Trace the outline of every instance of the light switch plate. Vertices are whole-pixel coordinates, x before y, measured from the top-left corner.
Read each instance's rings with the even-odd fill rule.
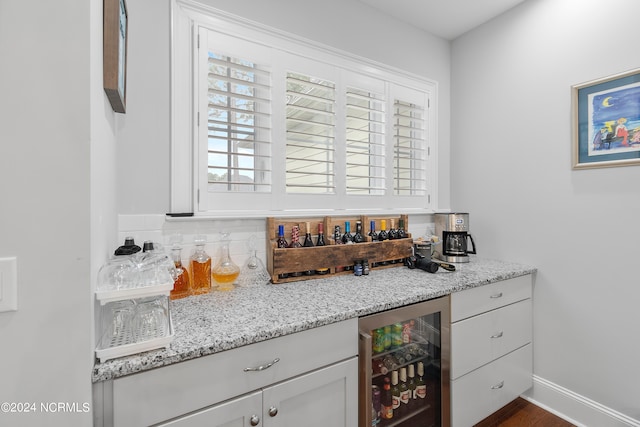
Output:
[[[9,257],[7,258],[0,258],[0,312],[13,311],[17,311],[17,257]]]

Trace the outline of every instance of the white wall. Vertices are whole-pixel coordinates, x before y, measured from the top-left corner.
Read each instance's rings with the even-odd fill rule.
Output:
[[[0,157],[0,257],[18,256],[18,311],[0,313],[0,402],[34,403],[35,413],[0,413],[0,424],[15,426],[48,425],[52,426],[91,425],[92,412],[85,412],[84,404],[91,404],[91,372],[93,361],[92,300],[93,240],[102,234],[92,232],[91,227],[96,225],[90,212],[93,191],[109,188],[95,183],[91,167],[95,146],[103,153],[107,150],[102,144],[114,140],[111,130],[94,131],[90,124],[99,118],[92,106],[102,106],[101,73],[89,48],[96,48],[101,62],[101,32],[102,0],[65,0],[33,3],[20,0],[1,0],[0,5],[0,56],[2,63],[0,74],[0,140],[3,148]],[[70,405],[68,410],[46,413],[40,405],[55,409],[58,402]],[[115,214],[111,215],[111,229],[102,230],[103,235],[115,233]],[[97,171],[106,172],[104,163]],[[107,174],[100,179],[111,179]]]
[[[438,82],[439,86],[438,100],[440,105],[438,123],[440,150],[439,174],[440,178],[439,194],[443,208],[449,206],[449,165],[450,58],[449,43],[387,17],[356,0],[329,0],[321,2],[314,0],[280,0],[267,2],[259,0],[240,2],[232,0],[200,0],[212,7],[336,48],[383,63],[391,65]],[[118,135],[118,163],[126,173],[118,182],[118,208],[120,214],[163,214],[169,211],[170,118],[169,57],[170,53],[169,0],[127,0],[130,16],[130,38],[128,78],[128,111]]]
[[[637,366],[640,344],[637,331],[640,320],[637,258],[640,235],[638,228],[640,167],[630,167],[573,171],[571,167],[571,85],[640,67],[637,54],[638,26],[633,22],[640,14],[640,3],[635,0],[588,1],[580,0],[527,0],[519,7],[452,42],[452,208],[471,212],[470,227],[482,256],[526,262],[538,267],[534,293],[534,368],[537,381],[532,397],[588,425],[640,425],[640,371]],[[580,414],[593,409],[611,414],[605,424]],[[581,404],[562,406],[567,397],[575,402],[584,398]]]

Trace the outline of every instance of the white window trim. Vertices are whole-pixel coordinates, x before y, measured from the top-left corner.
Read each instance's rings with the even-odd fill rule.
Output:
[[[236,218],[241,217],[291,216],[308,214],[310,210],[315,214],[343,214],[353,211],[372,214],[393,212],[412,213],[433,213],[438,207],[437,177],[438,173],[438,116],[438,83],[420,76],[299,37],[219,10],[192,0],[171,0],[171,41],[171,213],[193,212],[196,217]],[[194,144],[194,113],[197,109],[196,101],[191,96],[194,83],[193,70],[194,65],[193,47],[197,40],[197,22],[218,31],[253,41],[269,39],[276,41],[279,49],[298,55],[313,48],[314,59],[344,68],[351,64],[370,77],[388,80],[391,74],[398,85],[418,88],[428,93],[428,136],[430,156],[427,180],[429,195],[425,197],[424,208],[409,208],[400,196],[385,198],[394,207],[380,207],[379,198],[374,207],[365,203],[357,209],[290,209],[285,211],[263,210],[214,212],[197,213],[197,186],[194,170],[198,160]],[[280,126],[274,116],[274,126]],[[387,170],[387,175],[392,174],[392,170]],[[278,183],[274,176],[274,187]],[[336,57],[341,63],[336,65]],[[277,153],[274,149],[274,162]],[[366,196],[350,196],[361,197],[365,200]]]

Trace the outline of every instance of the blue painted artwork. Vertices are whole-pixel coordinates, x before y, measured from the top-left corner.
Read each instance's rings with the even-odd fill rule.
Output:
[[[588,115],[588,127],[589,137],[588,156],[602,156],[617,153],[625,153],[640,152],[640,82],[636,82],[622,86],[591,93],[587,96]]]

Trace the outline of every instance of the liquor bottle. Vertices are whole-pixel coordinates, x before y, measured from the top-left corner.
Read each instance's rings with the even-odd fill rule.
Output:
[[[324,235],[324,228],[323,223],[318,223],[318,235],[316,243],[315,247],[316,246],[324,246],[326,245]],[[320,275],[324,275],[328,273],[329,272],[329,268],[320,268],[315,271],[316,274]]]
[[[415,372],[415,368],[414,364],[410,364],[407,368],[408,376],[407,382],[407,386],[409,390],[409,410],[413,410],[416,406],[416,387]]]
[[[385,420],[393,419],[393,398],[391,392],[390,381],[388,377],[385,377],[383,389],[381,397],[381,418]]]
[[[378,240],[381,241],[388,240],[389,238],[386,225],[386,219],[385,221],[384,219],[380,221],[380,226],[381,230],[378,234]]]
[[[345,232],[343,236],[342,237],[342,243],[346,244],[350,244],[353,243],[353,237],[350,232],[350,223],[349,221],[345,221]]]
[[[339,225],[334,226],[334,244],[338,245],[339,244],[343,244],[342,239],[341,229]],[[336,272],[340,272],[344,271],[344,267],[342,266],[336,266],[335,269]]]
[[[407,371],[405,367],[400,369],[399,387],[400,393],[400,403],[401,407],[400,410],[400,414],[405,414],[409,412],[410,395],[410,391],[407,382]]]
[[[370,230],[368,234],[372,241],[374,242],[378,240],[378,235],[375,230],[375,220],[371,220],[370,223]]]
[[[291,241],[289,245],[289,248],[300,248],[303,246],[302,245],[299,241],[299,226],[293,226],[291,235],[292,235]],[[294,277],[298,277],[302,275],[304,273],[300,272],[293,272],[295,273],[290,273],[290,276]]]
[[[154,250],[154,246],[152,241],[146,241],[143,243],[143,247],[142,252],[144,253],[148,252],[152,252]]]
[[[125,255],[131,255],[141,251],[141,248],[135,244],[134,238],[129,236],[125,238],[124,245],[120,246],[114,251],[114,255],[118,256]]]
[[[401,397],[401,391],[399,385],[398,376],[398,372],[399,371],[395,370],[391,372],[391,390],[393,405],[393,409],[394,415],[398,416],[400,415]]]
[[[362,233],[362,225],[361,221],[357,221],[356,224],[356,231],[353,237],[353,242],[356,243],[362,243],[365,241],[365,237]]]
[[[192,282],[192,294],[204,294],[210,292],[212,286],[211,265],[211,257],[204,251],[204,246],[206,242],[204,236],[197,236],[194,240],[195,250],[190,260],[190,267]]]
[[[386,224],[386,220],[382,219],[384,220],[380,220],[380,226],[381,230],[378,234],[378,241],[384,241],[389,239],[389,236],[387,232]],[[382,261],[377,263],[377,265],[388,265],[388,261]]]
[[[404,220],[402,217],[400,220],[399,218],[398,237],[399,238],[407,238],[407,234],[405,228]]]
[[[277,247],[280,248],[288,248],[289,245],[284,236],[284,225],[280,225],[278,226],[278,230]],[[288,277],[288,273],[283,273],[278,275],[278,278],[283,279]]]
[[[427,392],[426,391],[426,384],[423,377],[424,375],[424,366],[423,362],[418,362],[417,367],[417,373],[418,377],[416,381],[416,385],[415,394],[417,402],[422,402],[426,397]],[[418,403],[418,405],[422,405],[422,403]]]
[[[191,295],[191,288],[189,279],[189,275],[186,269],[182,266],[181,253],[182,248],[179,246],[174,246],[172,249],[172,256],[177,276],[174,282],[173,290],[170,291],[170,299],[177,299],[186,297]]]
[[[343,244],[353,244],[353,236],[350,231],[350,221],[345,221],[345,232],[342,237],[341,239]],[[353,271],[354,267],[354,266],[350,265],[346,265],[342,268],[346,271]]]
[[[306,228],[306,232],[303,247],[314,247],[310,231],[310,222],[305,222]],[[315,274],[313,270],[307,270],[303,273],[308,276]]]
[[[230,256],[230,242],[229,233],[222,232],[221,245],[218,259],[215,266],[212,269],[212,278],[217,284],[217,291],[229,291],[235,289],[236,280],[240,273],[240,269],[232,260]]]
[[[398,232],[396,228],[395,229],[394,219],[390,219],[390,228],[388,232],[389,239],[392,240],[398,239]]]

